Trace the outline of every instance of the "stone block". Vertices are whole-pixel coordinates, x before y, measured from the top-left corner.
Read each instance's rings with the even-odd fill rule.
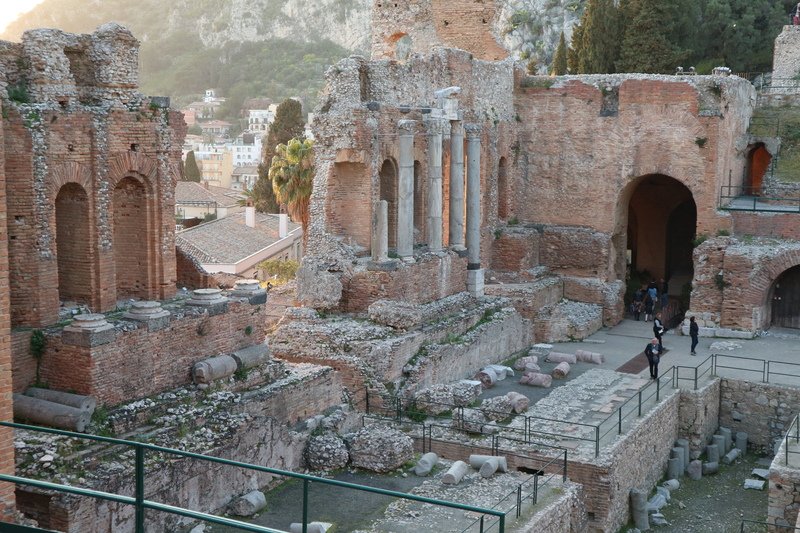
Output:
[[[750,339],[754,338],[754,332],[751,331],[737,330],[725,328],[715,328],[714,336],[718,338]]]
[[[744,482],[744,489],[760,490],[758,491],[763,490],[765,485],[765,480],[747,479]]]

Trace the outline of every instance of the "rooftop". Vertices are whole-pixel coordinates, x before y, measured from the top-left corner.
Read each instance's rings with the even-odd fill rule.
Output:
[[[237,213],[215,221],[199,225],[193,228],[181,231],[176,234],[176,245],[183,251],[203,264],[235,264],[279,241],[279,215],[255,213],[255,228],[248,227],[245,222],[245,213]],[[300,228],[299,224],[290,221],[288,229],[289,233]]]
[[[217,207],[235,207],[239,205],[239,201],[246,198],[240,192],[221,187],[211,186],[207,187],[200,183],[187,181],[178,181],[175,192],[176,205],[203,202],[212,202],[216,203]]]

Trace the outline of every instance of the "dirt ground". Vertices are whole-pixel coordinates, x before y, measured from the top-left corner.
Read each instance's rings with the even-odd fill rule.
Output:
[[[765,521],[767,517],[767,483],[762,491],[744,489],[744,479],[759,479],[750,473],[754,468],[769,469],[768,459],[759,460],[759,456],[748,454],[731,465],[720,465],[720,472],[712,476],[704,476],[701,480],[693,481],[686,477],[681,480],[681,488],[672,492],[671,502],[661,511],[670,525],[657,527],[651,526],[651,531],[667,533],[723,533],[740,532],[741,520]],[[755,525],[744,531],[760,531]],[[626,532],[633,529],[632,525],[620,530]]]

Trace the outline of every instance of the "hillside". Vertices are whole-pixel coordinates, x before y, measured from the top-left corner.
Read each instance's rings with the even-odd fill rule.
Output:
[[[365,53],[369,46],[371,0],[136,0],[47,0],[14,22],[0,38],[18,41],[25,28],[56,27],[72,32],[85,33],[108,21],[115,21],[131,29],[141,42],[141,86],[144,93],[169,95],[182,101],[212,86],[239,103],[244,96],[268,96],[277,100],[292,96],[303,96],[311,105],[321,87],[323,68],[355,52]]]

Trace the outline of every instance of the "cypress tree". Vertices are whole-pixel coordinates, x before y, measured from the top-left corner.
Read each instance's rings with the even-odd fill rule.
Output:
[[[567,74],[568,65],[567,62],[567,48],[564,34],[562,30],[558,45],[555,52],[551,68],[551,75],[563,75]]]
[[[193,151],[189,151],[187,154],[185,163],[184,164],[184,174],[183,179],[186,181],[196,182],[198,183],[202,181],[202,176],[196,161],[195,155]]]
[[[270,126],[268,134],[262,150],[262,162],[258,167],[259,175],[250,194],[257,212],[274,213],[279,212],[279,205],[274,195],[272,182],[269,178],[269,170],[277,145],[286,144],[294,138],[302,138],[304,131],[304,121],[302,113],[302,105],[297,100],[287,99],[278,106],[274,122]]]
[[[609,73],[614,72],[614,63],[617,58],[619,48],[618,21],[618,12],[612,0],[589,0],[581,20],[582,32],[582,42],[578,64],[579,72],[588,74],[595,73]]]
[[[623,72],[656,73],[670,73],[688,57],[688,52],[680,50],[672,43],[669,37],[669,25],[664,21],[670,21],[667,15],[668,7],[663,4],[663,0],[639,0],[636,6],[632,6],[635,13],[626,25],[619,59],[616,66],[618,71]]]
[[[567,61],[568,69],[571,74],[579,74],[580,58],[582,52],[583,40],[583,28],[581,24],[574,25],[570,48],[567,53]]]

